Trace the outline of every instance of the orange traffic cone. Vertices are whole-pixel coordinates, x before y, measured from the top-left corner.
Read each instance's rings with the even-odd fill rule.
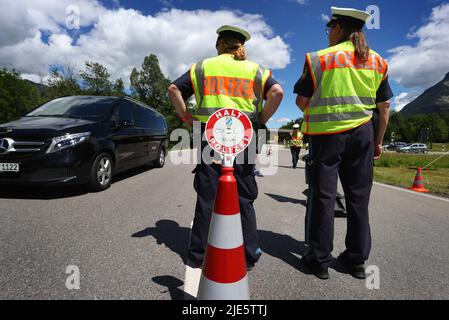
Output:
[[[430,191],[426,189],[425,188],[423,182],[422,171],[421,167],[418,167],[414,182],[412,187],[407,189],[412,190],[418,192],[426,193]]]
[[[237,186],[232,167],[227,167],[223,166],[216,197],[214,211],[212,215],[209,231],[208,241],[198,293],[198,300],[249,300],[249,287],[248,283],[241,219],[238,198]]]

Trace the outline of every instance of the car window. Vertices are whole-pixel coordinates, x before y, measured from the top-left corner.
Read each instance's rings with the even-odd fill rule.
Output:
[[[136,121],[136,126],[143,128],[154,129],[156,126],[156,115],[154,112],[147,108],[142,107],[138,105],[135,105],[134,110],[135,117]]]
[[[99,119],[108,112],[117,100],[115,97],[100,97],[82,96],[80,97],[77,96],[73,97],[65,97],[52,100],[36,109],[28,114],[26,115],[29,117],[73,117],[96,120]]]
[[[125,121],[133,121],[135,122],[133,110],[134,105],[131,102],[125,101],[121,103],[118,109],[118,118],[120,122]]]

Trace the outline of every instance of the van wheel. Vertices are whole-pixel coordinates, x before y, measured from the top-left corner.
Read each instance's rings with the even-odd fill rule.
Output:
[[[159,154],[157,159],[155,159],[153,163],[155,167],[160,168],[164,167],[166,155],[165,149],[162,145],[159,150]]]
[[[90,174],[89,187],[90,190],[96,192],[105,190],[110,187],[112,181],[113,173],[113,163],[110,155],[106,153],[102,153],[98,155],[93,163]]]

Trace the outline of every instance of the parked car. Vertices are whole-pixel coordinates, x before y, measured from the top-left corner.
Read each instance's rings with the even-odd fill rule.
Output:
[[[416,143],[412,144],[410,144],[397,150],[398,152],[405,153],[424,153],[424,154],[428,153],[428,149],[426,144]]]
[[[88,184],[91,190],[100,191],[108,188],[115,174],[129,169],[148,164],[163,168],[168,144],[168,128],[164,117],[154,109],[134,99],[122,97],[72,96],[52,100],[17,120],[0,125],[0,183],[39,184]]]
[[[395,142],[389,145],[388,146],[388,150],[395,151],[399,150],[401,148],[406,146],[407,144],[404,142]]]

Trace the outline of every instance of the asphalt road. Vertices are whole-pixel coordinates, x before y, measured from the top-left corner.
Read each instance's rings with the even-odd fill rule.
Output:
[[[195,203],[195,196],[192,186],[194,165],[177,166],[169,162],[161,169],[142,168],[118,177],[110,189],[101,193],[87,193],[79,188],[0,188],[0,299],[182,299],[185,270],[182,258],[186,250]],[[295,170],[290,168],[290,153],[286,150],[280,152],[277,175],[258,177],[259,198],[256,202],[260,243],[264,254],[254,270],[248,274],[252,299],[449,299],[449,204],[447,200],[428,197],[380,185],[374,185],[370,207],[373,242],[373,249],[368,265],[377,266],[379,271],[379,289],[367,289],[366,283],[341,272],[338,266],[330,270],[330,280],[322,281],[306,273],[300,262],[304,250],[305,185],[303,168]],[[336,218],[334,256],[343,250],[346,222],[345,218]],[[66,268],[70,265],[78,266],[80,273],[80,289],[70,290],[66,288]]]

